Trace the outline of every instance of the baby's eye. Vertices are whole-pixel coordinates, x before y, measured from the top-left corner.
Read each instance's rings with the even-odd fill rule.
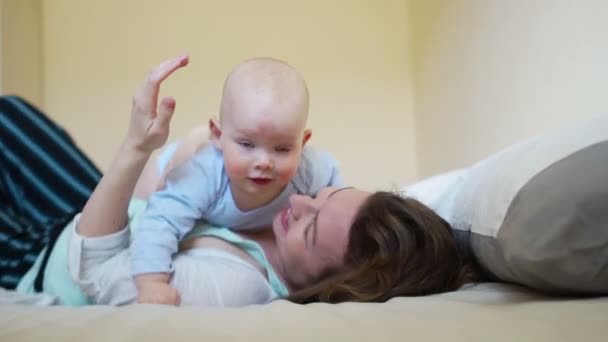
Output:
[[[292,149],[291,147],[281,146],[275,148],[275,151],[281,153],[286,153],[291,151]]]
[[[239,141],[238,144],[242,147],[249,149],[254,147],[254,146],[251,142],[247,141]]]

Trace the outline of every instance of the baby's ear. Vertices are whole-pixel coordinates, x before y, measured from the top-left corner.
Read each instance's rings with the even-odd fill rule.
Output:
[[[302,147],[303,146],[308,142],[312,135],[312,131],[310,129],[306,129],[304,132],[302,143]]]
[[[209,121],[210,142],[217,148],[221,150],[220,138],[222,133],[220,126],[216,118],[210,118]]]

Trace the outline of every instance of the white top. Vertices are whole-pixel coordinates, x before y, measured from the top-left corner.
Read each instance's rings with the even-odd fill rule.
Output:
[[[170,284],[179,291],[182,305],[189,305],[223,307],[237,307],[254,304],[264,304],[278,297],[265,277],[255,267],[230,253],[216,249],[194,248],[178,254],[173,259],[175,269]],[[137,297],[137,291],[130,273],[130,253],[128,248],[130,231],[128,227],[120,232],[97,238],[86,238],[78,234],[74,227],[79,217],[77,217],[69,228],[69,245],[68,266],[73,279],[80,285],[85,294],[97,304],[122,305],[134,303]]]

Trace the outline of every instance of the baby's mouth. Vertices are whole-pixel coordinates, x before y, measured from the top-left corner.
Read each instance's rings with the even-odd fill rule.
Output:
[[[272,180],[271,178],[249,178],[251,181],[257,185],[266,185],[273,181]]]

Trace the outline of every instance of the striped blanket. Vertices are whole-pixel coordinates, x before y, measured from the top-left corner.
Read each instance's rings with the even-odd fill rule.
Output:
[[[67,132],[39,110],[24,100],[16,96],[0,96],[0,287],[11,289],[15,287],[23,274],[29,269],[42,249],[52,238],[53,227],[60,225],[82,209],[95,186],[101,177],[101,173],[86,155],[80,150]]]

